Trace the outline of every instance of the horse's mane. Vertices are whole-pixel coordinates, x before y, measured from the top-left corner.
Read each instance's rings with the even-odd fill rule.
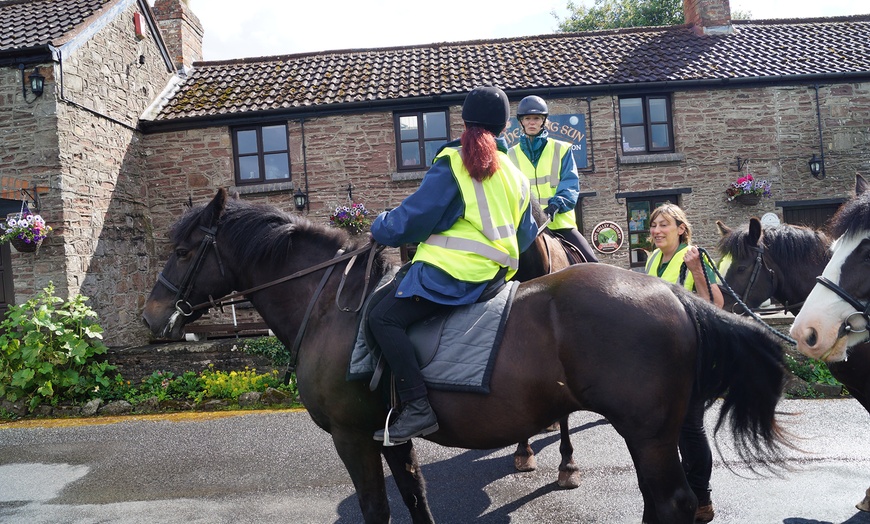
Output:
[[[220,247],[222,255],[236,258],[250,264],[268,264],[278,260],[283,260],[293,247],[293,240],[299,236],[314,237],[319,245],[335,250],[342,246],[352,249],[367,241],[367,237],[360,239],[352,239],[346,231],[323,224],[317,224],[304,217],[285,212],[272,205],[259,203],[252,203],[237,199],[227,199],[224,210],[218,223],[218,228],[226,240]],[[207,206],[201,205],[188,210],[183,216],[170,230],[170,238],[174,245],[190,236],[200,224],[202,214]]]
[[[834,238],[839,238],[845,234],[854,235],[870,230],[870,192],[865,192],[844,204],[837,212],[831,220],[829,228]]]
[[[786,267],[796,267],[810,263],[825,263],[828,257],[828,251],[831,241],[830,237],[823,231],[801,226],[784,224],[777,226],[764,228],[760,244],[768,250],[779,265]],[[751,255],[748,248],[749,225],[747,224],[739,228],[735,228],[727,235],[721,238],[718,245],[718,249],[721,255],[731,255],[736,261]]]

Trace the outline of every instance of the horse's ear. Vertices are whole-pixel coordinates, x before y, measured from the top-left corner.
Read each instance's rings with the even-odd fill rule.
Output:
[[[230,192],[229,195],[232,200],[239,200],[240,198],[239,192],[236,190],[234,190]]]
[[[719,232],[720,236],[724,237],[728,236],[731,232],[732,230],[721,221],[717,219],[716,224],[717,228]]]
[[[225,188],[220,188],[214,198],[204,209],[200,217],[202,224],[211,227],[215,226],[220,218],[225,208],[227,197],[227,192]]]
[[[856,173],[856,195],[861,195],[868,190],[868,183],[861,175]]]
[[[756,217],[751,217],[749,224],[749,234],[748,238],[757,246],[758,245],[762,235],[762,226],[759,219]]]

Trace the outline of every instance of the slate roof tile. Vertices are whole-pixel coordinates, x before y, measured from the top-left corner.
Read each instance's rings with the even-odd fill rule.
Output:
[[[0,52],[11,52],[17,49],[23,49],[49,45],[59,45],[77,34],[78,30],[92,17],[102,12],[106,6],[117,2],[117,0],[0,0]]]

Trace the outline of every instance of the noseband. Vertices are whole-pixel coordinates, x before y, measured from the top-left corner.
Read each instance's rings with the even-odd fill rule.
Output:
[[[213,247],[217,258],[219,268],[222,276],[224,275],[224,270],[221,258],[217,247],[216,238],[217,227],[207,228],[203,226],[198,226],[205,234],[196,253],[193,264],[190,265],[183,278],[180,285],[177,286],[171,282],[160,272],[157,280],[171,291],[175,292],[175,307],[177,313],[186,316],[191,316],[196,309],[187,300],[192,290],[192,283],[202,264],[205,259],[209,247]]]
[[[829,279],[823,276],[818,276],[816,279],[818,283],[826,287],[857,310],[844,318],[842,329],[847,333],[863,333],[867,331],[870,324],[870,303],[863,305],[843,288]],[[864,319],[866,325],[861,329],[856,329],[852,326],[851,321],[854,316],[858,316]]]

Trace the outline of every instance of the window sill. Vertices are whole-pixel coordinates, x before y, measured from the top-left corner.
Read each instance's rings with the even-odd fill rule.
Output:
[[[419,171],[413,171],[395,172],[391,174],[391,179],[393,182],[410,181],[422,180],[427,172],[427,170],[423,170]]]
[[[619,163],[624,165],[629,164],[660,163],[685,161],[686,155],[682,153],[663,153],[659,154],[633,155],[619,155]]]
[[[283,192],[287,191],[292,192],[294,189],[294,184],[290,181],[285,181],[283,182],[276,182],[272,183],[256,184],[237,186],[233,186],[229,188],[230,193],[234,191],[241,195],[248,194],[254,194],[274,192]]]

